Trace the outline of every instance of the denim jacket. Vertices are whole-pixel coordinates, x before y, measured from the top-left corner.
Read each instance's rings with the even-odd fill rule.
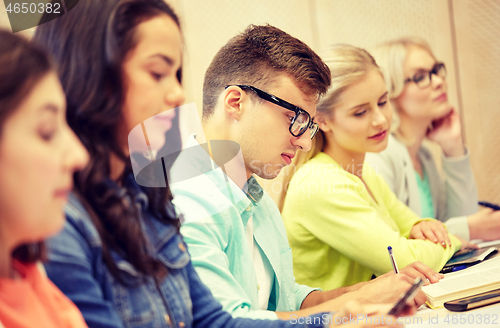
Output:
[[[143,230],[149,243],[149,250],[168,268],[168,275],[161,281],[156,281],[151,277],[146,277],[144,282],[140,284],[142,278],[130,263],[115,252],[111,251],[112,256],[128,282],[135,283],[131,286],[121,285],[111,274],[103,260],[101,239],[87,212],[74,194],[70,195],[65,211],[67,221],[62,231],[48,241],[49,261],[45,267],[49,277],[79,308],[90,328],[147,327],[204,327],[323,327],[326,321],[326,314],[319,314],[301,321],[273,321],[232,318],[213,297],[210,291],[201,281],[192,266],[186,245],[174,226],[159,221],[148,211],[148,199],[131,175],[126,184],[128,188],[136,191],[132,201],[138,206]],[[109,181],[110,188],[119,188],[114,182]]]

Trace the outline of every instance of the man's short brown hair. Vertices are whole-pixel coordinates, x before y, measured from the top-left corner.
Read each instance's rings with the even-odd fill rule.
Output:
[[[234,37],[218,51],[211,63],[204,77],[203,96],[203,121],[213,114],[220,94],[226,85],[243,84],[253,85],[260,88],[264,88],[272,83],[278,74],[288,75],[294,79],[297,86],[307,95],[315,95],[319,98],[326,93],[331,82],[331,77],[329,68],[313,50],[303,42],[281,30],[270,25],[250,25],[244,32]]]

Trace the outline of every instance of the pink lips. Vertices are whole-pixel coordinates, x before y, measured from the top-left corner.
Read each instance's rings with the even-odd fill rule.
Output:
[[[290,165],[292,160],[295,156],[295,154],[292,154],[284,153],[282,154],[281,155],[281,156],[285,161],[287,164],[288,165]]]
[[[385,139],[385,138],[387,134],[387,130],[385,130],[382,132],[377,134],[370,137],[369,138],[369,139],[376,140],[381,140]]]
[[[442,93],[442,94],[434,99],[434,101],[441,102],[447,101],[447,95],[446,93]]]
[[[71,192],[72,188],[72,184],[67,187],[60,188],[55,191],[54,194],[56,198],[60,198],[65,200],[68,198],[68,194]]]
[[[173,112],[162,113],[154,116],[155,121],[156,120],[163,121],[168,121],[168,122],[172,121],[175,116],[175,111],[171,111]]]
[[[68,196],[69,193],[71,189],[58,189],[60,190],[56,190],[55,195],[56,198],[67,200]]]

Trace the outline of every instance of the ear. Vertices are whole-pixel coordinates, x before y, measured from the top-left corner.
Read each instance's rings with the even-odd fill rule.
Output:
[[[316,114],[315,120],[321,130],[326,133],[327,132],[332,131],[331,127],[331,123],[329,121],[325,116],[325,115],[318,114],[317,116]]]
[[[236,86],[230,86],[224,91],[223,98],[224,111],[230,117],[235,120],[240,120],[243,111],[242,104],[247,100],[247,96],[244,91],[240,88]]]

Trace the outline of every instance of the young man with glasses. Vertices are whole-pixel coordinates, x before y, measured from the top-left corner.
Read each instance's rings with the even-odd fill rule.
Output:
[[[346,301],[353,299],[366,302],[392,302],[411,285],[412,277],[425,276],[433,282],[438,280],[431,269],[418,262],[403,270],[401,275],[388,274],[373,281],[331,291],[323,291],[295,283],[291,253],[282,219],[276,204],[263,190],[253,175],[266,179],[274,179],[284,166],[289,165],[298,150],[308,151],[318,127],[314,120],[317,101],[327,90],[331,82],[330,70],[315,52],[301,41],[272,26],[249,26],[245,31],[232,39],[216,54],[204,77],[202,131],[190,138],[170,174],[169,181],[176,207],[184,221],[181,230],[198,274],[214,295],[232,315],[256,318],[286,319],[339,309]],[[425,295],[420,293],[415,302],[419,305],[425,301]]]

